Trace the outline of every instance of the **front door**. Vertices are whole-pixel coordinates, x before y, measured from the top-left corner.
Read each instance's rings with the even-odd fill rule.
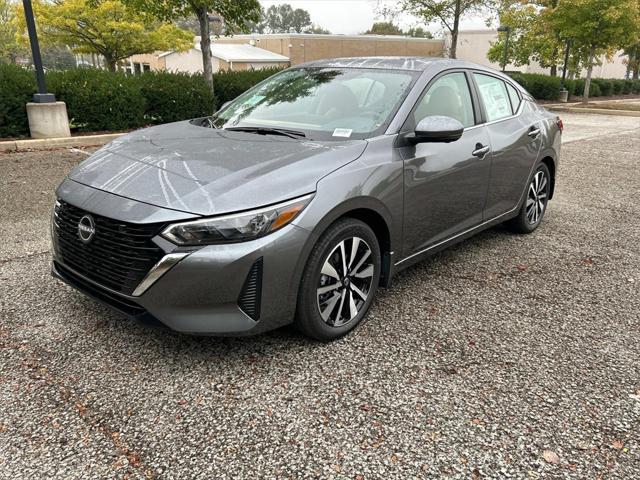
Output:
[[[477,124],[478,112],[473,103],[469,85],[469,78],[465,72],[459,71],[442,75],[430,85],[417,104],[402,130],[404,132],[413,131],[418,122],[426,116],[441,115],[453,118],[461,122],[466,127],[461,139],[450,143],[421,143],[399,147],[404,163],[404,241],[403,256],[412,255],[482,222],[490,174],[491,156],[489,137],[485,126]]]

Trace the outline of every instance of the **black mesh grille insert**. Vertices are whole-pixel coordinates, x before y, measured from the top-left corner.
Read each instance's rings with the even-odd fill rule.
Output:
[[[162,224],[135,224],[118,221],[91,213],[95,226],[95,237],[88,243],[83,243],[78,236],[78,223],[83,216],[89,213],[68,203],[59,200],[54,212],[54,241],[60,262],[82,275],[112,290],[125,294],[131,294],[155,263],[161,259],[164,253],[151,239],[160,231]]]
[[[262,281],[263,259],[261,256],[259,259],[255,261],[250,270],[245,281],[238,300],[238,305],[248,316],[257,321],[260,315],[260,308]]]

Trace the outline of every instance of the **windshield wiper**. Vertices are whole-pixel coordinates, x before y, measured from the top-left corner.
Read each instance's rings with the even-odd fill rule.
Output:
[[[244,127],[234,127],[224,128],[224,130],[234,131],[238,131],[261,134],[265,135],[268,134],[279,135],[284,136],[295,139],[300,138],[306,138],[306,134],[302,131],[287,129],[270,127],[254,126],[256,127],[246,126]]]

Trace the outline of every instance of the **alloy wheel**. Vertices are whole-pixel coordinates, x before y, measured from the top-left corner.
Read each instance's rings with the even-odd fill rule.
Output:
[[[528,222],[533,225],[537,224],[542,217],[547,203],[547,188],[548,180],[545,172],[541,170],[536,173],[533,178],[529,187],[526,204],[526,217]]]
[[[359,237],[351,237],[341,241],[328,255],[323,264],[317,288],[317,304],[320,315],[325,323],[333,327],[343,326],[353,320],[364,306],[370,293],[375,272],[371,248],[366,241]]]

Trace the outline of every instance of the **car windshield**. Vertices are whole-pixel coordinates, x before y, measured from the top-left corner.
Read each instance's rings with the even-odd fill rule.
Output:
[[[366,138],[382,133],[418,75],[414,71],[343,68],[301,68],[286,70],[268,79],[240,96],[229,105],[211,118],[212,127],[228,129],[248,129],[255,127],[264,133],[271,129],[284,129],[303,133],[308,138],[326,140],[343,140],[351,138]]]

